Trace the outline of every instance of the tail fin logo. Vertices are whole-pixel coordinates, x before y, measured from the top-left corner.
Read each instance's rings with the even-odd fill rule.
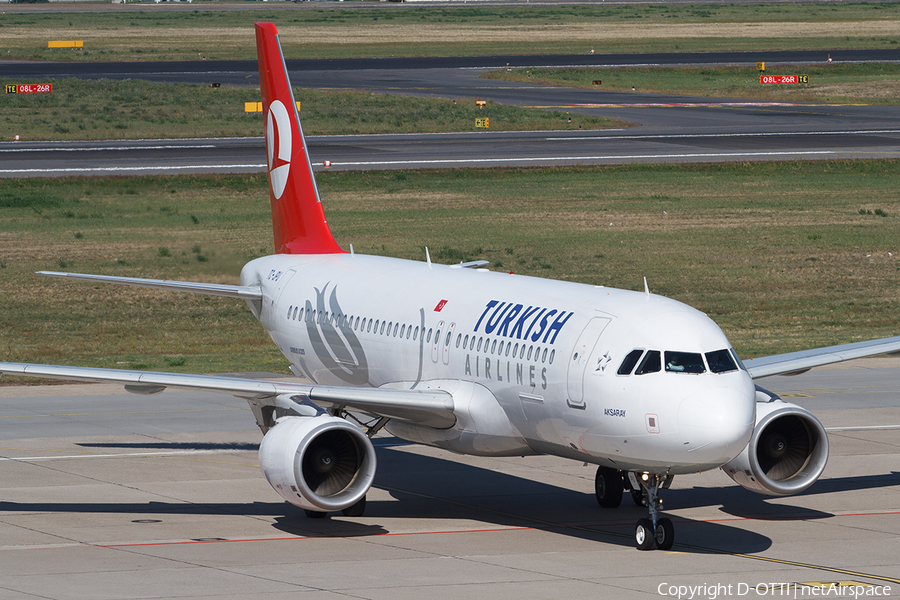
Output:
[[[288,180],[292,147],[292,134],[290,118],[286,108],[280,100],[274,100],[269,107],[266,125],[266,135],[268,166],[273,195],[276,199],[280,199],[283,193]]]

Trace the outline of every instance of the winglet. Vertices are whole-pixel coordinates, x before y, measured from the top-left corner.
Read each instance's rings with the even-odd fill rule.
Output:
[[[308,153],[276,28],[273,23],[256,23],[256,36],[267,153],[267,163],[275,249],[278,254],[324,254],[344,252],[333,238],[325,218]]]

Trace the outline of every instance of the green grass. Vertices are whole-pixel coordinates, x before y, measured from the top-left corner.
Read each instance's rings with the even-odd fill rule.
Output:
[[[326,172],[317,176],[331,226],[341,244],[361,252],[423,260],[428,245],[435,260],[488,259],[492,269],[639,290],[645,275],[653,292],[680,299],[712,315],[744,357],[900,334],[900,242],[900,161],[827,161],[813,162],[377,172]],[[0,343],[4,360],[205,372],[260,370],[283,371],[286,364],[241,302],[220,298],[54,280],[32,275],[42,269],[235,283],[242,263],[273,251],[265,179],[256,175],[90,179],[0,180]]]
[[[253,21],[273,21],[283,32],[285,52],[290,57],[431,56],[556,53],[584,53],[593,45],[598,52],[619,52],[871,48],[895,48],[898,35],[873,32],[862,26],[821,35],[790,28],[774,28],[777,23],[859,23],[896,20],[900,15],[900,6],[890,2],[833,4],[701,5],[660,5],[606,6],[599,4],[572,6],[462,6],[444,7],[386,4],[357,9],[315,9],[293,5],[251,10],[222,10],[215,4],[199,3],[189,10],[163,6],[141,11],[77,12],[17,12],[14,4],[7,8],[0,27],[0,57],[9,58],[68,60],[165,60],[254,58],[255,51],[252,28]],[[606,28],[623,25],[635,30],[648,25],[686,25],[710,28],[710,34],[702,37],[678,37],[672,34],[605,36]],[[717,36],[715,25],[751,24],[760,32],[758,37]],[[78,51],[47,49],[49,39],[83,39],[86,47]],[[417,36],[417,29],[426,25],[454,35]],[[558,28],[553,36],[535,36],[545,28]],[[373,39],[371,33],[390,28],[390,33]],[[304,33],[312,29],[320,33],[313,37]]]
[[[0,107],[0,140],[8,141],[18,134],[24,140],[124,139],[188,137],[260,136],[264,133],[261,113],[244,113],[244,103],[260,101],[259,89],[221,86],[216,88],[185,84],[152,83],[140,80],[81,80],[68,78],[41,82],[53,84],[52,93],[32,94],[6,94]],[[452,100],[369,93],[358,91],[324,91],[297,89],[294,96],[301,102],[304,130],[309,135],[336,134],[435,132],[475,130],[475,118],[489,117],[491,130],[594,129],[623,126],[621,122],[601,117],[577,116],[570,124],[562,112],[510,106],[489,102],[482,110],[476,106],[474,98]],[[13,82],[0,77],[0,87]]]
[[[752,67],[622,68],[603,69],[583,68],[561,69],[529,69],[501,70],[483,74],[485,78],[556,86],[591,89],[602,91],[631,91],[633,87],[637,92],[681,95],[800,102],[862,102],[884,104],[897,104],[900,100],[900,64],[879,64],[833,64],[768,67],[764,75],[807,75],[809,84],[760,84],[760,71]]]

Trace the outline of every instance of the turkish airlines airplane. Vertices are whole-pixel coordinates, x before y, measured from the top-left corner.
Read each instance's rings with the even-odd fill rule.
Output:
[[[260,465],[269,483],[287,500],[315,518],[334,510],[360,517],[377,467],[371,437],[383,429],[405,440],[478,456],[554,455],[597,465],[595,493],[601,507],[618,507],[626,490],[649,514],[634,526],[638,549],[673,547],[673,523],[661,514],[660,490],[669,487],[675,475],[721,468],[745,489],[778,496],[806,490],[821,475],[828,457],[828,440],[823,426],[811,413],[756,386],[753,381],[766,376],[799,373],[819,365],[900,350],[898,337],[740,361],[720,328],[702,312],[647,291],[637,292],[487,271],[483,262],[445,265],[347,253],[335,242],[326,222],[275,26],[259,22],[256,32],[276,255],[254,259],[241,270],[241,286],[50,272],[43,275],[242,298],[290,363],[290,368],[304,383],[236,379],[228,377],[11,363],[0,363],[0,373],[123,383],[128,392],[151,395],[170,388],[224,392],[247,400],[264,435],[259,450]]]

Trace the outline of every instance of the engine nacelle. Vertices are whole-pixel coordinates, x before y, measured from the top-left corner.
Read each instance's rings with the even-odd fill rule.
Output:
[[[810,412],[796,405],[785,402],[773,394],[759,389],[757,396],[761,392],[775,399],[768,402],[758,402],[756,424],[750,441],[740,455],[721,467],[732,479],[745,488],[758,493],[772,495],[787,495],[802,492],[814,483],[824,470],[828,456],[828,440],[824,427]]]
[[[266,479],[288,502],[305,509],[324,512],[341,510],[351,506],[364,497],[373,482],[376,468],[375,450],[368,437],[357,427],[342,419],[328,416],[310,417],[287,417],[279,418],[263,438],[259,450],[259,462]]]

